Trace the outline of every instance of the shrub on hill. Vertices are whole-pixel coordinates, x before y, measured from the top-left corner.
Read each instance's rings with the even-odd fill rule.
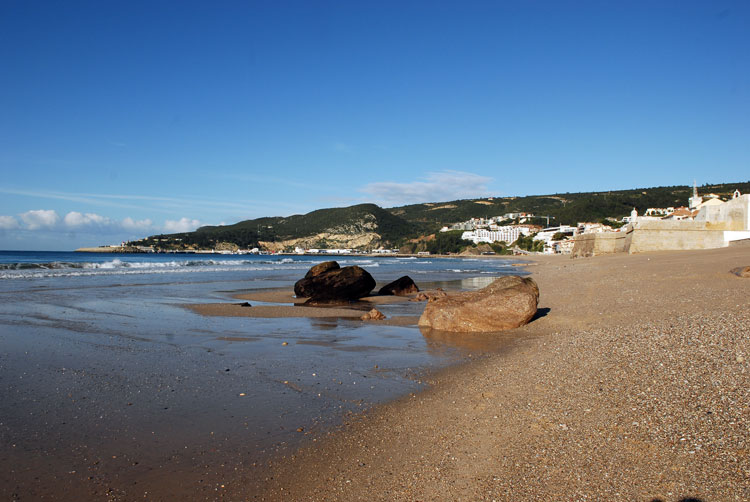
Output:
[[[441,254],[458,253],[467,247],[473,245],[472,241],[465,240],[461,238],[463,231],[450,231],[448,232],[439,232],[432,241],[427,242],[426,246],[426,250],[433,254]]]

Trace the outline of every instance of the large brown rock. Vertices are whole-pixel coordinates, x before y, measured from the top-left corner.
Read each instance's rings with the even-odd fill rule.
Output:
[[[462,332],[487,332],[507,330],[521,326],[529,322],[536,313],[539,294],[538,287],[533,279],[516,276],[506,276],[498,279],[488,286],[478,291],[458,293],[428,302],[422,315],[419,320],[419,326],[447,331]]]
[[[378,294],[381,295],[390,295],[403,296],[419,292],[419,289],[412,279],[408,276],[403,276],[381,288]]]
[[[326,262],[313,267],[304,278],[295,283],[294,291],[297,297],[307,297],[311,299],[306,303],[331,303],[353,301],[369,294],[375,286],[375,281],[367,271],[357,266],[352,266],[340,268],[337,262]]]
[[[305,278],[313,277],[324,273],[330,270],[339,269],[340,265],[335,261],[327,261],[316,265],[310,268],[308,272],[306,273]]]
[[[747,266],[743,267],[739,267],[731,270],[731,272],[740,277],[745,278],[750,278],[750,266]]]
[[[336,270],[340,269],[340,265],[335,261],[327,261],[316,265],[310,268],[303,279],[296,282],[294,286],[294,291],[296,296],[302,298],[311,297],[314,290],[315,281],[314,278],[323,274],[331,270]]]

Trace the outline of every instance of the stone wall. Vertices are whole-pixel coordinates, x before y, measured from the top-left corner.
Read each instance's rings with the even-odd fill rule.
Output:
[[[704,223],[707,229],[716,230],[739,231],[750,230],[750,195],[746,194],[734,199],[732,199],[722,204],[711,206],[704,206],[696,217],[694,221]]]
[[[711,249],[725,247],[724,230],[709,230],[704,222],[688,221],[660,220],[662,221],[637,222],[633,229],[629,244],[625,252],[632,253],[672,250]]]
[[[620,252],[635,253],[670,250],[712,249],[728,246],[731,242],[750,239],[750,195],[746,194],[726,202],[714,205],[704,206],[694,220],[668,220],[640,218],[623,228],[621,232],[611,232],[579,235],[575,239],[572,257],[581,257]]]
[[[626,251],[626,240],[627,236],[625,232],[605,232],[599,233],[582,234],[576,237],[574,243],[573,250],[571,254],[573,258],[579,257],[583,257],[620,252]]]
[[[581,257],[623,252],[634,253],[671,250],[708,249],[726,247],[725,230],[708,230],[705,222],[668,220],[646,220],[624,227],[622,231],[580,235],[576,237],[572,257]]]

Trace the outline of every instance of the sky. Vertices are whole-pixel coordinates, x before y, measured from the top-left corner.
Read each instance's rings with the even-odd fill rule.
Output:
[[[395,1],[68,1],[0,0],[0,250],[66,250],[266,216],[283,216],[371,201],[385,207],[487,196],[512,196],[750,180],[750,2],[713,1]]]

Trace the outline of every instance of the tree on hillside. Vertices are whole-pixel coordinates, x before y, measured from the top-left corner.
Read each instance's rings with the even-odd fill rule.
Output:
[[[544,249],[544,242],[540,240],[534,240],[535,233],[531,235],[527,236],[522,235],[515,241],[514,245],[521,249],[533,252],[542,252]]]
[[[434,240],[429,241],[427,244],[427,250],[432,254],[439,254],[458,253],[468,246],[472,246],[472,242],[461,238],[463,231],[450,231],[448,232],[441,232],[436,235]]]

